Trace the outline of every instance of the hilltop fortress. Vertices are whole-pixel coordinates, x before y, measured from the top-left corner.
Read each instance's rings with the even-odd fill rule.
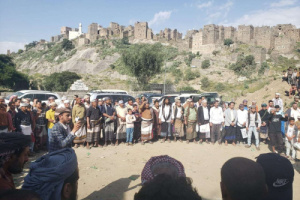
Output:
[[[289,53],[293,51],[296,42],[300,42],[300,29],[297,29],[294,25],[288,24],[281,24],[271,27],[269,26],[255,27],[251,25],[240,25],[236,28],[231,26],[225,27],[221,25],[209,24],[198,30],[189,30],[183,39],[183,34],[175,29],[166,28],[155,35],[147,22],[136,22],[134,26],[128,26],[126,27],[114,22],[111,22],[109,27],[106,28],[96,23],[89,24],[87,33],[82,33],[82,25],[79,23],[79,28],[61,27],[60,35],[51,37],[50,42],[57,42],[65,38],[71,40],[77,40],[78,47],[80,46],[91,43],[101,38],[127,38],[141,42],[149,40],[163,42],[167,42],[178,47],[181,50],[190,51],[194,53],[209,54],[216,50],[221,50],[224,46],[224,39],[230,39],[235,43],[242,43],[250,45],[256,49],[252,50],[263,56],[268,51],[273,51],[277,53]]]

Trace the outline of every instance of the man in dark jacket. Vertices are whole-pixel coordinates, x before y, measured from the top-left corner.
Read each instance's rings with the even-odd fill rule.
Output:
[[[266,143],[266,139],[268,138],[268,122],[270,114],[269,113],[267,109],[267,104],[264,103],[260,106],[262,107],[260,111],[259,110],[259,114],[261,118],[262,123],[260,129],[260,138],[262,139],[263,143],[267,144]]]
[[[281,121],[287,121],[288,119],[288,113],[287,115],[286,113],[284,118],[281,114],[276,114],[276,110],[272,108],[271,111],[271,113],[269,117],[269,136],[271,141],[272,151],[274,153],[279,153],[276,151],[276,147],[279,151],[283,151],[284,146],[281,131]]]
[[[201,105],[198,109],[197,116],[198,114],[198,123],[200,135],[200,143],[202,143],[204,138],[205,140],[206,138],[206,143],[209,143],[208,140],[209,137],[206,137],[209,135],[207,135],[209,130],[209,126],[210,112],[210,108],[207,103],[207,100],[203,100],[202,103],[202,107]],[[208,130],[207,131],[203,131],[200,127],[204,125],[208,126]]]

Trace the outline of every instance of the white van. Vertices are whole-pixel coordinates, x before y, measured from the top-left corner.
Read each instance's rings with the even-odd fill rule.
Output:
[[[124,90],[109,89],[104,89],[106,90],[92,90],[89,94],[93,95],[91,94],[95,93],[105,93],[120,94],[128,94],[128,92]]]
[[[5,98],[5,102],[7,103],[9,102],[9,98],[13,95],[19,96],[17,97],[20,98],[30,98],[32,102],[35,98],[43,102],[47,103],[49,97],[53,97],[55,98],[55,102],[59,105],[61,102],[60,96],[58,94],[50,92],[51,91],[33,90],[21,90],[16,92],[11,95],[10,95]]]

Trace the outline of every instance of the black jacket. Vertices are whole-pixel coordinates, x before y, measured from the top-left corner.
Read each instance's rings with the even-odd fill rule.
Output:
[[[205,122],[204,117],[203,108],[201,105],[198,109],[197,116],[198,114],[198,123],[203,124],[204,124],[204,120]],[[209,119],[210,117],[210,107],[208,106],[207,105],[208,111]]]

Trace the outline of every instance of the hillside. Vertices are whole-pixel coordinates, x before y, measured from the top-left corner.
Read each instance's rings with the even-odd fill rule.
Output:
[[[282,54],[280,55],[269,52],[265,55],[267,59],[265,63],[257,54],[257,47],[241,43],[236,43],[230,46],[225,46],[221,49],[210,54],[192,54],[191,52],[179,51],[175,45],[170,43],[162,43],[162,48],[163,54],[167,59],[166,65],[162,67],[161,73],[154,78],[150,83],[163,83],[166,75],[166,84],[173,84],[177,91],[187,90],[210,91],[216,91],[222,94],[225,100],[229,100],[250,94],[269,85],[274,85],[275,90],[279,85],[277,80],[273,80],[280,77],[282,69],[300,66],[299,57],[299,52],[295,51],[295,53],[286,55]],[[114,88],[130,90],[139,90],[135,83],[135,79],[129,76],[121,65],[120,58],[123,50],[129,49],[130,45],[141,43],[156,43],[143,40],[134,40],[130,39],[130,43],[122,39],[101,39],[87,45],[79,46],[74,39],[72,42],[67,40],[62,42],[41,44],[36,44],[23,52],[12,54],[13,59],[16,64],[18,70],[29,75],[32,80],[38,80],[41,85],[44,76],[57,72],[66,71],[75,72],[81,76],[86,84],[92,89],[107,88]],[[208,66],[203,66],[203,62],[208,62]],[[249,64],[245,63],[247,59],[251,59]]]

